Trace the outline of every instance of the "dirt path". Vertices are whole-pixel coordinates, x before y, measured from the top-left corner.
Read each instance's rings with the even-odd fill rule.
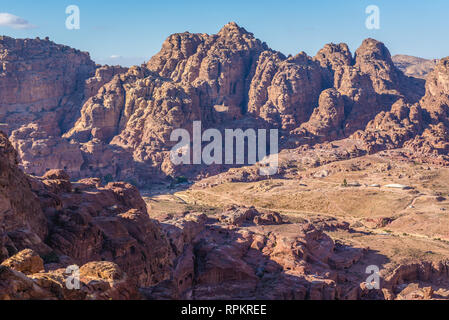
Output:
[[[337,216],[322,212],[301,210],[278,208],[266,208],[254,206],[258,210],[267,210],[276,211],[288,215],[294,215],[307,220],[314,216],[319,217],[317,216],[341,220],[353,224],[356,222],[360,222],[360,219],[345,215],[347,214],[342,208],[338,208],[346,217]],[[363,229],[361,231],[380,236],[387,236],[403,238],[415,238],[420,240],[435,241],[427,236],[418,234],[406,234],[392,231],[386,232],[387,227],[383,229],[370,228],[363,224]],[[249,204],[243,203],[230,196],[216,193],[203,189],[194,191],[196,191],[213,197],[216,199],[218,198],[220,202],[225,203],[244,206]],[[201,203],[205,205],[211,205],[210,203],[194,198],[193,199],[185,194],[175,194],[174,196],[186,203],[192,203],[192,200],[197,203]],[[426,195],[421,194],[414,197],[406,207],[404,210],[415,204],[416,201],[421,197]]]

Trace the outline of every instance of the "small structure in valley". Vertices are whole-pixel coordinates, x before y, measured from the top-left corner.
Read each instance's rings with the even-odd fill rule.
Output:
[[[388,184],[390,185],[386,185],[385,188],[391,188],[396,189],[407,190],[414,189],[411,187],[406,185],[398,184]]]

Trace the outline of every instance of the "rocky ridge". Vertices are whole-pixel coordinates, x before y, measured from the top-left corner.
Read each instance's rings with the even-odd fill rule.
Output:
[[[396,55],[391,58],[395,64],[405,75],[414,77],[419,78],[425,79],[427,76],[434,68],[439,60],[435,59],[430,60],[406,55]]]
[[[424,282],[447,281],[446,261],[405,264],[386,273],[384,291],[365,290],[362,270],[351,274],[344,270],[360,267],[359,262],[371,253],[369,248],[350,246],[334,240],[326,233],[332,230],[352,231],[350,224],[320,218],[291,223],[276,212],[238,206],[222,209],[219,214],[207,215],[191,209],[180,217],[151,220],[146,205],[135,186],[128,183],[110,181],[122,179],[139,186],[151,186],[165,177],[209,175],[224,171],[223,167],[175,167],[169,159],[170,134],[174,128],[191,128],[192,121],[201,120],[204,128],[280,128],[282,146],[301,157],[303,167],[314,167],[391,149],[397,151],[401,158],[432,162],[443,166],[448,164],[448,58],[441,59],[425,80],[405,75],[395,65],[385,45],[373,39],[366,39],[353,55],[346,44],[328,44],[313,58],[302,52],[288,57],[274,50],[234,23],[229,23],[215,35],[185,33],[172,35],[164,43],[160,52],[145,65],[128,68],[95,66],[87,54],[44,40],[17,40],[6,37],[0,38],[0,96],[5,97],[0,104],[0,119],[11,139],[10,143],[6,134],[0,134],[0,287],[3,299],[119,299],[141,298],[156,299],[254,298],[269,299],[394,299],[420,297],[427,299],[435,297],[433,289],[405,286],[416,280]],[[255,166],[226,172],[218,177],[231,182],[263,181]],[[66,291],[64,269],[72,263],[80,266],[82,291]],[[278,175],[288,176],[293,169],[284,163]],[[317,178],[329,176],[328,169],[314,174]]]
[[[70,60],[72,88],[77,88],[75,93],[67,93],[70,98],[63,99],[65,92],[52,91],[62,103],[53,112],[37,112],[33,119],[27,119],[10,129],[12,142],[19,153],[22,166],[27,173],[42,175],[49,169],[64,169],[75,179],[94,176],[108,180],[112,178],[129,181],[140,186],[147,186],[151,179],[184,174],[194,176],[209,169],[205,167],[188,168],[173,165],[169,159],[169,152],[175,142],[170,141],[170,134],[174,128],[191,129],[193,121],[201,119],[203,128],[281,128],[282,147],[296,147],[300,145],[351,138],[362,141],[368,153],[387,148],[399,148],[407,144],[412,150],[427,151],[433,148],[420,146],[433,129],[426,112],[431,90],[435,94],[431,78],[427,81],[404,75],[395,65],[387,48],[381,42],[367,38],[353,56],[346,44],[327,44],[313,58],[302,52],[295,56],[286,57],[281,53],[274,51],[243,28],[230,22],[215,35],[182,33],[168,37],[161,50],[144,65],[130,68],[110,67],[95,68],[86,54],[42,40],[15,40],[4,37],[4,64],[12,65],[14,61],[11,47],[22,46],[48,50],[49,59]],[[410,126],[401,119],[391,120],[399,102],[411,110]],[[22,63],[36,69],[35,77],[46,79],[45,69],[24,54]],[[31,81],[25,76],[4,83],[26,86]],[[26,106],[32,103],[24,96],[16,96],[16,103]],[[3,73],[5,79],[15,76],[15,69],[5,67]],[[13,115],[6,112],[3,121],[7,123],[15,122]],[[405,127],[399,134],[390,128],[393,123]],[[64,78],[66,72],[55,66],[56,77]],[[33,104],[42,103],[50,98],[43,88],[42,98]],[[381,122],[384,133],[370,133]],[[60,114],[67,114],[71,117],[62,121]],[[436,141],[430,139],[426,144],[435,145]],[[71,101],[69,107],[64,107],[67,99]],[[14,108],[6,105],[2,109]]]
[[[64,171],[53,169],[40,178],[26,176],[17,167],[16,153],[4,134],[1,134],[1,163],[4,179],[0,211],[1,248],[0,285],[2,299],[87,299],[190,298],[200,299],[210,295],[210,287],[215,287],[215,298],[257,297],[297,299],[310,298],[337,298],[341,293],[333,280],[323,280],[320,286],[309,287],[314,280],[308,275],[314,267],[337,270],[345,259],[337,254],[332,240],[322,232],[307,224],[291,225],[291,234],[270,229],[284,223],[280,215],[274,212],[259,212],[255,209],[234,207],[225,209],[219,217],[208,217],[201,213],[191,213],[179,219],[157,222],[149,218],[145,203],[135,188],[125,183],[111,183],[103,187],[98,179],[86,179],[72,183]],[[66,285],[65,267],[79,264],[81,290],[70,290]],[[355,249],[350,259],[354,261],[362,254],[362,250]]]
[[[0,163],[4,176],[15,181],[3,184],[0,218],[1,242],[0,299],[107,299],[313,299],[361,299],[375,296],[377,300],[420,293],[410,288],[399,289],[402,277],[411,280],[410,272],[403,276],[406,267],[387,273],[385,291],[373,293],[365,288],[363,274],[344,272],[356,265],[368,252],[368,248],[348,246],[333,240],[325,233],[329,230],[351,230],[349,224],[325,219],[291,223],[275,211],[261,211],[251,207],[227,206],[218,214],[208,216],[200,212],[188,212],[181,216],[162,218],[157,221],[150,219],[144,202],[135,188],[125,183],[110,183],[103,187],[98,179],[85,179],[72,183],[65,171],[51,170],[41,178],[24,175],[17,167],[16,153],[3,133]],[[67,266],[79,265],[80,290],[71,290],[67,285]],[[446,267],[434,265],[427,277],[445,277]],[[23,200],[17,197],[22,194],[28,195]],[[427,296],[432,297],[433,292],[426,292]]]

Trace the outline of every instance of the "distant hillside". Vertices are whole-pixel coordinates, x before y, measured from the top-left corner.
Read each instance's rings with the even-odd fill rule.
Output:
[[[433,70],[438,62],[436,59],[432,60],[411,56],[405,55],[396,55],[392,57],[392,59],[397,68],[404,72],[408,76],[413,76],[413,77],[425,79],[428,73]]]

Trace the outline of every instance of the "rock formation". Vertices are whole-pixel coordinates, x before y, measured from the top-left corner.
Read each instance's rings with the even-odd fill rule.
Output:
[[[438,60],[431,60],[405,55],[394,55],[392,59],[397,68],[401,70],[405,75],[417,78],[425,79],[427,76],[434,68],[438,62]]]
[[[356,299],[360,293],[358,281],[350,283],[337,271],[356,263],[363,255],[363,248],[338,248],[331,239],[320,230],[309,224],[293,224],[282,226],[283,222],[277,213],[261,213],[253,208],[232,207],[225,210],[222,214],[208,218],[204,215],[192,214],[182,218],[164,221],[168,239],[178,253],[170,279],[155,286],[142,290],[148,299],[212,299],[318,299]]]
[[[311,225],[292,224],[289,233],[275,228],[284,223],[280,215],[274,212],[260,212],[252,208],[231,207],[219,217],[208,217],[203,214],[191,214],[179,219],[159,223],[149,219],[145,203],[135,188],[124,183],[110,183],[103,188],[99,179],[86,179],[71,183],[68,176],[63,170],[51,170],[40,178],[27,176],[18,169],[15,151],[3,133],[1,137],[1,165],[4,180],[0,220],[1,234],[0,299],[122,299],[139,298],[138,287],[146,298],[210,298],[210,289],[214,288],[214,298],[249,298],[255,295],[260,298],[313,299],[355,298],[353,288],[348,292],[337,286],[335,280],[314,278],[313,274],[341,269],[341,263],[348,259],[340,256],[331,239]],[[73,291],[66,287],[65,268],[70,265],[80,265],[80,290]],[[357,261],[363,250],[354,250],[350,261]]]
[[[48,129],[55,125],[54,130],[61,129],[63,130],[71,126],[78,115],[79,105],[82,101],[83,93],[83,82],[94,73],[95,65],[90,59],[88,54],[68,47],[55,44],[49,40],[31,39],[20,40],[2,36],[0,40],[0,59],[1,63],[0,84],[0,94],[2,98],[0,106],[0,121],[8,124],[8,133],[21,126],[37,120],[48,113],[54,113],[57,117],[56,122],[48,125]]]
[[[103,187],[99,179],[86,179],[72,184],[68,175],[63,170],[52,170],[40,178],[25,176],[17,166],[17,155],[3,132],[0,136],[0,163],[2,178],[0,209],[0,258],[3,262],[2,276],[8,277],[3,281],[19,281],[20,285],[34,288],[36,280],[39,286],[47,286],[36,279],[32,280],[14,272],[19,272],[32,276],[42,271],[50,272],[49,277],[58,276],[56,271],[71,265],[83,265],[100,261],[96,264],[83,267],[80,271],[91,270],[92,276],[102,278],[101,271],[97,274],[92,270],[102,267],[101,261],[115,262],[118,266],[106,266],[118,275],[108,272],[104,281],[124,279],[121,269],[127,276],[126,285],[135,291],[139,287],[149,286],[165,279],[169,272],[171,251],[158,224],[149,218],[145,204],[136,188],[126,183],[110,183]],[[10,297],[21,298],[10,294],[6,291]],[[59,278],[54,281],[61,282]]]
[[[402,139],[393,138],[394,143],[377,141],[378,147],[370,147],[370,121],[378,122],[385,112],[388,118],[394,104],[401,100],[404,104],[413,106],[425,95],[424,80],[406,76],[395,66],[388,50],[382,42],[367,38],[353,55],[346,44],[326,44],[313,59],[303,52],[289,57],[274,51],[243,28],[230,22],[215,35],[182,33],[169,36],[158,53],[144,65],[128,69],[117,67],[94,67],[87,54],[44,40],[18,40],[2,37],[4,87],[9,93],[29,83],[30,71],[16,72],[17,60],[35,70],[34,75],[43,81],[39,94],[29,93],[33,102],[24,95],[17,95],[0,105],[3,122],[15,125],[9,129],[14,147],[18,150],[22,168],[29,173],[42,176],[48,169],[65,169],[74,180],[92,176],[125,180],[146,187],[151,179],[182,174],[196,175],[201,172],[207,172],[208,168],[196,168],[192,171],[172,164],[168,154],[175,142],[169,141],[172,129],[181,128],[192,130],[192,121],[201,120],[204,128],[265,127],[280,128],[288,147],[294,140],[298,144],[323,142],[346,138],[359,130],[368,130],[353,136],[364,141],[370,151],[394,146],[399,147],[422,131],[425,121],[407,131]],[[423,103],[435,107],[435,77],[446,72],[440,67],[427,82],[427,93]],[[57,65],[51,69],[52,75],[45,75],[48,60]],[[412,116],[427,119],[417,106]],[[60,87],[49,92],[48,85],[56,81]],[[19,56],[18,52],[21,47],[27,50]],[[36,56],[47,59],[36,62]]]
[[[441,59],[423,81],[423,72],[404,74],[400,69],[408,68],[401,58],[393,59],[383,42],[367,38],[353,55],[346,44],[327,44],[313,58],[304,52],[288,57],[273,50],[237,24],[229,23],[215,35],[182,33],[169,36],[158,53],[144,65],[127,68],[94,65],[87,54],[46,40],[0,37],[0,120],[6,133],[0,134],[0,299],[128,299],[132,298],[203,299],[340,299],[434,297],[433,288],[416,288],[409,280],[437,280],[447,276],[447,264],[406,264],[387,272],[384,291],[368,291],[364,285],[363,272],[356,275],[347,272],[369,253],[369,249],[340,243],[327,234],[332,231],[352,232],[352,224],[321,216],[291,223],[276,211],[235,205],[206,216],[201,210],[189,210],[175,217],[152,219],[135,185],[146,187],[182,174],[190,178],[213,175],[230,168],[218,166],[174,166],[168,154],[175,142],[169,139],[173,129],[184,128],[191,132],[193,121],[201,120],[203,128],[279,128],[281,148],[292,149],[289,156],[301,157],[301,165],[283,162],[278,175],[294,174],[298,181],[305,177],[304,169],[391,149],[407,159],[431,159],[449,166],[449,58]],[[257,166],[228,170],[217,183],[261,181]],[[71,291],[65,287],[65,267],[80,265],[81,290]],[[384,227],[394,219],[374,217],[363,221]],[[324,179],[332,173],[330,169],[307,173],[317,179]],[[342,188],[363,187],[358,183],[348,184],[345,178]]]

